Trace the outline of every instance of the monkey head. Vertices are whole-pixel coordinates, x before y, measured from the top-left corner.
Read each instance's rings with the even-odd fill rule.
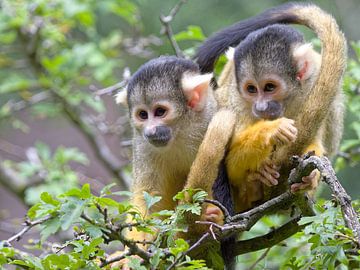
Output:
[[[168,146],[182,134],[182,129],[188,125],[191,119],[197,114],[203,114],[206,108],[209,92],[208,90],[212,74],[200,75],[198,66],[190,60],[181,59],[174,57],[160,57],[145,64],[134,74],[129,83],[127,89],[127,101],[129,108],[131,122],[137,133],[145,139],[148,143],[157,148],[161,148]]]
[[[251,106],[251,112],[254,117],[271,120],[281,117],[286,113],[285,110],[291,107],[289,103],[301,92],[303,88],[309,88],[311,83],[316,80],[315,72],[318,66],[318,55],[312,48],[311,44],[305,43],[302,34],[289,26],[285,25],[274,25],[258,30],[252,33],[231,52],[226,53],[228,57],[233,57],[235,65],[236,78],[237,84],[237,90],[247,106]]]

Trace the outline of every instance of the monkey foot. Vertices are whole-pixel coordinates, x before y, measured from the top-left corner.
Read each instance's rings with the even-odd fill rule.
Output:
[[[309,175],[302,178],[302,182],[300,183],[296,183],[292,184],[290,188],[293,193],[300,191],[307,191],[315,189],[318,183],[318,181],[320,177],[320,172],[316,169],[309,174]]]
[[[224,216],[222,210],[218,207],[214,205],[210,204],[206,204],[203,214],[201,216],[200,220],[202,221],[206,221],[215,223],[221,225],[224,223]]]
[[[248,180],[251,181],[260,181],[267,186],[273,186],[278,184],[278,179],[280,175],[278,171],[280,167],[276,165],[269,161],[265,161],[262,165],[258,171],[250,173],[248,176]]]

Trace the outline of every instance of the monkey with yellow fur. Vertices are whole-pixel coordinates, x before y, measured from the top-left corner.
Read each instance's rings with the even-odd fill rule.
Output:
[[[203,72],[212,70],[215,60],[230,46],[237,46],[229,55],[230,60],[225,66],[218,83],[219,87],[216,91],[216,96],[219,106],[234,111],[237,115],[237,122],[226,159],[226,165],[235,205],[236,212],[243,211],[264,200],[264,188],[277,185],[280,174],[278,170],[289,165],[289,157],[294,154],[300,155],[314,149],[317,155],[331,155],[337,149],[342,131],[343,103],[341,84],[346,62],[346,42],[335,21],[331,16],[313,4],[291,3],[274,8],[246,21],[235,24],[210,37],[199,50],[197,60]],[[322,56],[315,52],[309,44],[305,43],[301,34],[296,30],[285,25],[273,25],[248,33],[244,29],[258,19],[266,16],[280,21],[278,22],[303,24],[314,30],[322,42]],[[317,185],[318,173],[314,171],[300,183],[290,186],[293,191],[314,189]]]

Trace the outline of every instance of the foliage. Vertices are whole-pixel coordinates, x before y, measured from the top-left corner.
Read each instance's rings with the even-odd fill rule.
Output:
[[[31,269],[100,269],[99,264],[105,257],[104,251],[111,242],[120,240],[127,246],[129,241],[122,234],[123,230],[129,227],[152,234],[157,232],[159,236],[151,244],[152,255],[145,268],[141,264],[141,260],[136,257],[130,257],[132,269],[164,269],[177,260],[177,269],[207,269],[203,261],[192,259],[184,253],[189,249],[189,244],[181,238],[174,240],[175,234],[180,231],[186,231],[187,227],[184,221],[184,214],[188,212],[195,213],[200,213],[200,204],[207,194],[202,191],[197,192],[189,191],[193,193],[191,204],[182,204],[173,211],[165,210],[153,213],[146,219],[126,200],[119,202],[110,197],[115,196],[130,196],[130,192],[111,192],[113,184],[105,187],[101,192],[100,196],[95,196],[91,193],[89,184],[85,184],[81,189],[75,188],[57,196],[53,196],[46,192],[41,194],[41,201],[29,209],[28,216],[31,222],[45,218],[40,227],[40,240],[36,246],[37,249],[47,250],[40,258],[28,253],[21,252],[10,247],[8,243],[3,242],[0,251],[1,265],[10,264],[29,267]],[[74,232],[75,238],[68,240],[61,244],[50,244],[53,248],[49,249],[49,236],[70,229]],[[161,198],[144,192],[144,198],[148,209],[155,205]],[[133,219],[132,223],[126,223],[126,215],[131,215]],[[174,200],[184,196],[184,192],[178,194]]]
[[[29,107],[33,117],[44,118],[65,115],[89,138],[93,131],[79,115],[102,115],[106,113],[106,107],[101,99],[91,90],[103,85],[109,85],[119,81],[120,70],[124,68],[125,51],[130,35],[139,36],[133,47],[150,46],[141,44],[142,26],[139,20],[138,1],[122,0],[2,0],[0,12],[0,124],[10,123],[14,128],[29,132],[29,125],[16,118],[16,112]],[[201,204],[206,196],[204,192],[187,190],[176,195],[175,200],[184,200],[186,191],[192,202],[180,204],[175,210],[165,210],[153,213],[146,220],[127,199],[131,194],[123,191],[112,192],[113,185],[104,187],[98,196],[92,194],[88,183],[78,189],[79,181],[78,173],[72,169],[74,164],[88,165],[88,157],[75,148],[58,147],[52,151],[46,144],[36,143],[27,153],[27,159],[21,162],[5,162],[6,167],[16,172],[22,183],[30,185],[19,193],[31,207],[28,212],[28,224],[44,219],[39,226],[39,237],[19,249],[10,246],[6,241],[2,242],[0,250],[0,266],[6,267],[10,264],[26,269],[99,269],[106,257],[105,251],[122,244],[131,245],[120,233],[127,228],[126,215],[132,216],[138,230],[159,235],[151,245],[152,256],[144,265],[138,257],[129,257],[132,269],[165,269],[176,262],[176,269],[208,269],[203,261],[193,259],[187,253],[191,245],[183,239],[175,237],[178,232],[186,231],[188,225],[183,221],[186,213],[200,214]],[[353,234],[344,226],[339,207],[330,201],[320,201],[317,206],[317,217],[305,218],[300,222],[313,221],[304,231],[269,249],[239,256],[238,260],[240,268],[265,269],[347,269],[360,268],[360,254],[353,247]],[[347,138],[343,141],[336,165],[338,170],[358,163],[360,159],[360,42],[354,42],[355,59],[350,59],[343,85],[347,96],[347,106],[352,122]],[[194,56],[195,45],[205,39],[201,26],[191,25],[173,37],[184,47],[186,56]],[[277,215],[264,218],[242,237],[249,237],[265,233],[286,220],[284,216]],[[144,198],[148,209],[157,204],[161,198],[144,192]],[[225,62],[225,57],[221,57],[215,70],[218,75]],[[102,25],[105,20],[110,27],[106,30]],[[74,237],[62,234],[70,231]],[[360,203],[354,202],[358,210]]]

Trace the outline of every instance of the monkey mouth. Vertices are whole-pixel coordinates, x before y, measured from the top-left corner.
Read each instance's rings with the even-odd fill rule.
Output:
[[[158,138],[156,139],[148,139],[149,143],[156,147],[164,147],[168,145],[170,141],[170,139],[166,138]]]

